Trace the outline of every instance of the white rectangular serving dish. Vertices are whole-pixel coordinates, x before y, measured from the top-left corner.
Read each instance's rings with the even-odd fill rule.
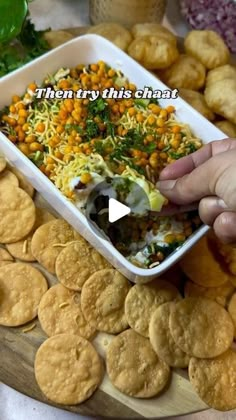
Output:
[[[103,60],[113,67],[120,70],[140,89],[145,86],[150,86],[154,89],[164,90],[168,87],[164,84],[121,50],[105,39],[96,35],[86,35],[77,38],[51,51],[20,69],[0,79],[0,109],[11,103],[11,97],[15,94],[22,95],[27,85],[34,80],[40,84],[47,74],[52,74],[62,67],[72,67],[78,64],[87,64]],[[162,274],[182,257],[208,230],[208,226],[202,226],[178,249],[155,268],[149,269],[138,268],[121,255],[110,242],[96,235],[91,229],[84,215],[70,202],[64,196],[34,164],[26,157],[0,132],[0,150],[7,158],[13,164],[25,175],[32,184],[52,206],[106,258],[120,271],[133,282],[145,283]],[[160,100],[160,104],[164,106],[172,103],[176,108],[176,117],[181,121],[189,124],[194,133],[206,143],[224,138],[224,134],[196,111],[182,99],[178,98],[174,100]]]

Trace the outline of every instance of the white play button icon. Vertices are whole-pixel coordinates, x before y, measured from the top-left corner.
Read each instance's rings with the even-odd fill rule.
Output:
[[[131,210],[130,208],[115,199],[111,198],[109,200],[108,214],[110,224],[111,223],[113,223],[127,215],[130,214]]]

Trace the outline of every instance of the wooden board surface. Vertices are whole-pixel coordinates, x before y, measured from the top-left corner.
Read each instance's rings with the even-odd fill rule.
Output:
[[[187,370],[177,369],[173,371],[171,380],[169,386],[159,397],[146,400],[131,398],[121,393],[113,387],[106,374],[98,391],[87,401],[80,405],[74,406],[60,406],[69,411],[86,415],[103,416],[117,418],[150,418],[163,417],[186,414],[205,409],[206,405],[201,401],[192,388],[187,375]],[[36,352],[41,344],[47,337],[41,328],[38,319],[23,327],[11,328],[0,326],[0,381],[26,395],[51,405],[59,406],[47,400],[41,392],[35,380],[34,373],[34,360]],[[99,333],[95,338],[93,343],[105,362],[105,357],[107,346],[112,338],[112,336],[104,333]],[[32,263],[36,268],[40,269],[47,279],[50,286],[58,282],[56,277],[50,274],[36,263]],[[36,200],[38,206],[47,208],[55,214],[55,213],[38,194]],[[35,328],[25,333],[23,332],[24,328],[33,324],[37,324]]]
[[[69,411],[86,415],[103,416],[117,418],[151,418],[164,417],[196,412],[207,408],[205,404],[200,400],[192,388],[187,376],[187,371],[178,369],[173,370],[171,381],[168,388],[159,397],[146,400],[131,398],[124,395],[114,388],[106,375],[98,391],[87,401],[80,405],[74,406],[59,406],[48,401],[41,392],[34,378],[34,360],[36,352],[42,342],[47,338],[40,326],[38,320],[35,320],[36,326],[33,330],[26,333],[22,333],[23,327],[13,328],[0,327],[0,380],[7,385],[28,396],[45,403],[63,408]],[[103,358],[105,359],[107,345],[112,337],[106,334],[99,333],[93,343]],[[86,31],[88,27],[80,27],[67,30],[75,36],[83,35]],[[44,271],[50,285],[55,284],[57,281],[55,277]],[[38,195],[38,200],[42,206],[46,205]]]

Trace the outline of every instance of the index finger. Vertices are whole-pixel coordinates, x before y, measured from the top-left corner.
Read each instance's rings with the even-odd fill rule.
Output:
[[[164,168],[160,175],[159,179],[161,180],[176,179],[185,175],[191,172],[196,168],[205,162],[213,156],[223,152],[225,152],[231,149],[236,148],[236,143],[235,139],[225,139],[218,141],[213,141],[204,146],[197,151],[191,154],[180,159]]]

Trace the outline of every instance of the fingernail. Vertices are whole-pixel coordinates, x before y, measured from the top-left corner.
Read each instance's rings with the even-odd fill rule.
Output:
[[[164,180],[162,181],[158,181],[156,185],[159,190],[164,191],[172,190],[174,187],[176,183],[176,180]]]
[[[223,209],[227,209],[228,207],[224,201],[225,200],[219,199],[217,201],[218,206],[219,206]]]

